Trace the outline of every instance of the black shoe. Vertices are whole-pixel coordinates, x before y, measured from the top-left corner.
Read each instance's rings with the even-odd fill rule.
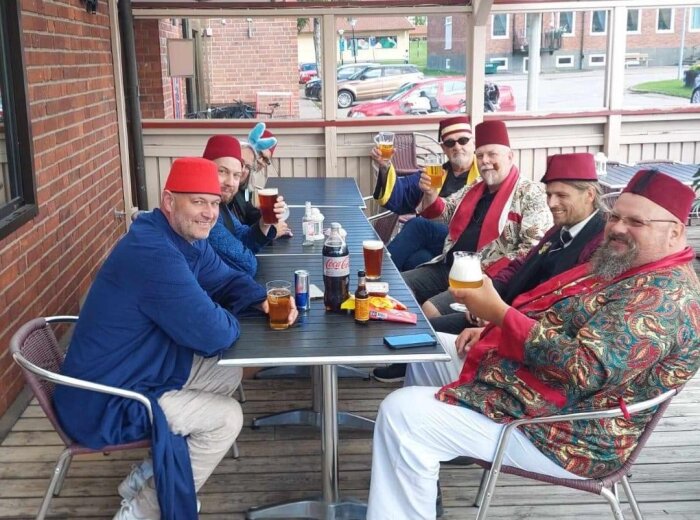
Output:
[[[385,367],[381,367],[373,369],[372,374],[375,379],[381,382],[387,383],[400,382],[405,379],[406,369],[406,364],[392,364]]]
[[[442,494],[439,480],[438,480],[437,484],[437,488],[436,511],[436,517],[439,518],[443,516],[444,510],[442,500]]]

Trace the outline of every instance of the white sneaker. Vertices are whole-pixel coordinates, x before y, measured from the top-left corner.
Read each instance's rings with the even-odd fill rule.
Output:
[[[145,459],[142,463],[137,466],[132,466],[132,470],[128,476],[118,485],[118,492],[121,497],[127,500],[133,499],[145,485],[148,480],[153,476],[153,467],[151,459]]]
[[[113,518],[113,520],[144,520],[140,517],[137,517],[134,512],[132,506],[132,500],[123,499],[121,503],[121,508],[117,512]]]

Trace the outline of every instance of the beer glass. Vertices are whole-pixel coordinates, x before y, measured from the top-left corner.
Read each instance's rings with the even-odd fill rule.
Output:
[[[269,321],[270,327],[274,330],[283,330],[289,327],[288,319],[291,308],[291,282],[280,280],[275,280],[266,283],[267,292],[267,299],[269,307]]]
[[[393,156],[394,150],[394,132],[380,132],[375,136],[374,140],[375,144],[379,147],[380,153],[383,159],[389,159]]]
[[[363,248],[363,252],[366,275],[366,280],[379,280],[381,276],[381,272],[383,255],[383,249],[384,245],[381,240],[366,240],[362,242]]]
[[[480,253],[460,251],[455,251],[453,264],[449,274],[449,287],[462,289],[467,288],[477,288],[483,286],[483,275],[481,269],[481,257]]]
[[[259,208],[261,212],[264,225],[265,224],[271,225],[277,223],[277,218],[274,212],[274,208],[278,195],[278,188],[264,188],[257,191],[259,203]]]
[[[444,182],[446,173],[443,168],[439,155],[430,155],[427,159],[425,170],[431,180],[431,188],[440,191]]]

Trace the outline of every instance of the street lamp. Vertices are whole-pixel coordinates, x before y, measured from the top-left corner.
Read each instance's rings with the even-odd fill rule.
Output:
[[[351,26],[352,30],[352,51],[354,59],[354,63],[357,63],[357,42],[355,38],[355,28],[357,21],[357,19],[353,18],[349,18],[348,21]]]
[[[340,60],[342,66],[344,63],[343,58],[344,50],[343,37],[344,31],[341,27],[341,29],[338,29],[339,39],[339,46]]]

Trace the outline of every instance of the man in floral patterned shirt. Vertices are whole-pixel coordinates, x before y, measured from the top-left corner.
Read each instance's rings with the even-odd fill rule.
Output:
[[[460,379],[443,387],[405,387],[393,393],[382,403],[375,428],[368,519],[411,518],[434,518],[439,463],[463,455],[491,461],[502,425],[518,418],[543,416],[614,407],[645,400],[686,383],[700,367],[700,284],[693,270],[694,251],[687,246],[685,226],[695,193],[674,179],[655,170],[639,170],[618,199],[606,225],[604,242],[588,264],[577,266],[516,299],[510,307],[501,300],[487,277],[482,288],[452,291],[455,297],[466,304],[473,313],[491,323],[475,344],[469,346]],[[531,425],[518,431],[506,450],[505,464],[564,478],[595,478],[620,468],[629,457],[653,412],[612,419]]]

